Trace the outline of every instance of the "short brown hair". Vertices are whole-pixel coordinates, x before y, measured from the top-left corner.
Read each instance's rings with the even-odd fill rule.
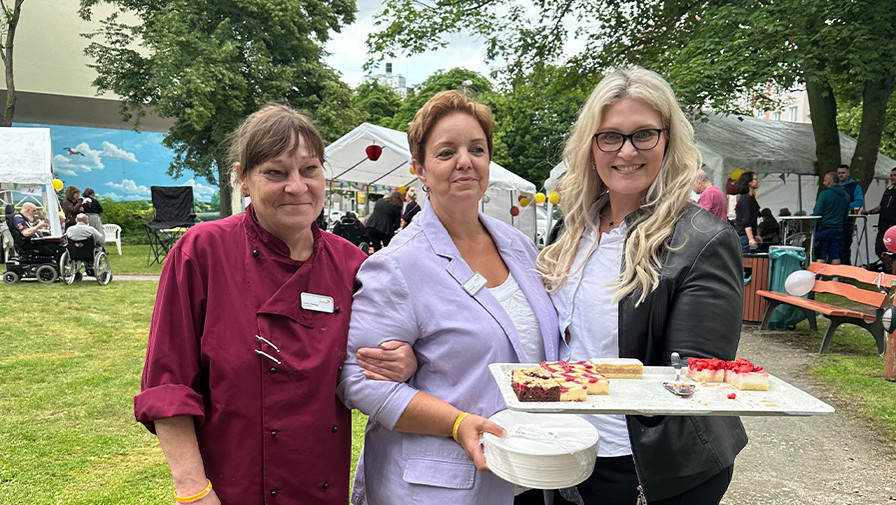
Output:
[[[288,149],[293,152],[303,143],[313,156],[324,162],[324,142],[318,130],[307,117],[287,106],[277,104],[266,106],[246,118],[231,135],[229,155],[231,163],[240,163],[242,173],[246,173],[261,164],[280,155]]]
[[[473,117],[479,124],[486,136],[489,159],[493,153],[493,143],[492,139],[493,127],[493,114],[488,106],[474,101],[468,94],[455,90],[439,92],[431,98],[416,114],[407,131],[409,147],[413,159],[422,164],[425,157],[425,146],[429,133],[438,121],[444,117],[454,113],[465,113]]]

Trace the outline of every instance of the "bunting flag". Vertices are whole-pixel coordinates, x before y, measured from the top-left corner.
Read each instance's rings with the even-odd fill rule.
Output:
[[[784,184],[786,185],[786,174],[783,173],[779,175],[779,176]]]

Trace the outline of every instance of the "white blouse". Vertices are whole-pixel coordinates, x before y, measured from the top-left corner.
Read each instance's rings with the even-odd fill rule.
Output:
[[[579,248],[571,270],[571,274],[559,290],[550,295],[558,313],[561,335],[569,334],[570,360],[587,360],[591,358],[618,358],[618,304],[611,301],[615,291],[606,286],[620,274],[627,225],[623,222],[620,226],[601,236],[598,244],[594,230],[586,229],[579,242]],[[628,455],[632,452],[624,415],[584,415],[583,417],[597,428],[600,438],[598,449],[598,457],[614,457]],[[595,216],[596,221],[599,229],[599,217]]]
[[[507,279],[500,285],[489,289],[490,293],[498,300],[511,319],[521,341],[527,362],[538,363],[545,360],[544,344],[537,319],[525,295],[515,280],[512,274],[508,274]]]

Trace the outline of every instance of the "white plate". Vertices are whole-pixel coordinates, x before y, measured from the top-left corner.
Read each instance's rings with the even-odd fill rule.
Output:
[[[489,419],[507,429],[507,436],[500,438],[487,433],[483,437],[484,454],[490,470],[503,479],[521,486],[540,489],[558,489],[573,486],[587,479],[593,469],[597,454],[598,433],[592,424],[578,416],[551,414],[536,414],[504,410],[496,413]]]
[[[530,367],[538,364],[495,363],[488,365],[509,410],[544,413],[579,413],[690,416],[798,416],[826,414],[835,412],[833,407],[784,381],[771,375],[769,391],[740,391],[725,383],[709,384],[697,384],[695,394],[688,398],[677,397],[662,387],[662,383],[675,380],[673,367],[645,366],[643,379],[610,379],[610,390],[608,395],[589,395],[585,402],[520,402],[511,387],[511,370]],[[732,399],[727,397],[732,393],[736,396]],[[683,382],[689,382],[684,376],[683,370]]]

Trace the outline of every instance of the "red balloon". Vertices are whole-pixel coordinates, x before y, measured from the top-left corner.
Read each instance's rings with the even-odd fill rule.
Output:
[[[883,240],[883,244],[885,245],[886,249],[892,252],[896,253],[896,225],[888,229],[885,233]]]
[[[737,190],[736,181],[732,179],[730,179],[726,182],[725,189],[727,194],[730,195],[735,195],[737,194]]]
[[[511,215],[514,216],[518,216],[520,211],[518,207],[516,206],[512,206],[510,210]]]
[[[367,146],[365,150],[368,158],[372,161],[377,161],[380,157],[382,153],[382,147],[374,144],[374,145]]]

